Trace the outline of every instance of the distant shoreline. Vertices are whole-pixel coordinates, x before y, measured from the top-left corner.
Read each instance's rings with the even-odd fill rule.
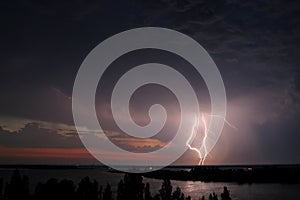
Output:
[[[263,168],[267,167],[286,168],[299,168],[300,170],[300,164],[248,164],[250,165],[242,164],[239,164],[235,165],[174,165],[165,167],[162,169],[183,169],[204,168],[236,168],[234,169],[241,168]],[[81,168],[88,169],[95,169],[97,168],[112,169],[104,165],[61,165],[33,164],[0,164],[0,170],[1,168],[14,169],[18,168],[33,169],[83,169]],[[146,168],[150,166],[148,166],[135,166],[141,168]],[[134,166],[122,166],[120,167],[129,168]]]
[[[162,179],[167,179],[183,181],[191,181],[214,182],[234,182],[240,184],[265,183],[295,184],[300,184],[300,165],[255,165],[250,166],[249,165],[245,166],[221,166],[197,166],[193,168],[189,171],[181,170],[177,171],[165,169],[143,174],[143,176],[151,178]]]

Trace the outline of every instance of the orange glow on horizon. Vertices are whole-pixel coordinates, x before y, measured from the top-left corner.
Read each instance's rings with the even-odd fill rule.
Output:
[[[81,159],[92,159],[92,157],[85,148],[72,148],[68,149],[62,148],[18,148],[0,147],[0,157],[5,158],[5,157],[14,158],[12,157],[19,158],[57,158],[72,159],[76,158]]]

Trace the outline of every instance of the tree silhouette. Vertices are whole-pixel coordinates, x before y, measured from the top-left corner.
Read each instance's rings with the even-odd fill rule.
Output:
[[[3,179],[1,178],[0,178],[0,200],[3,196],[3,185],[4,187],[3,183]]]
[[[124,195],[125,190],[123,180],[121,179],[118,185],[117,194],[117,200],[123,200],[125,197],[124,198],[125,194]]]
[[[99,195],[98,186],[99,185],[97,181],[95,180],[92,182],[91,182],[89,177],[86,177],[82,179],[78,185],[77,194],[77,198],[81,200],[97,200]]]
[[[103,200],[112,200],[112,195],[111,186],[108,184],[107,184],[103,194]]]
[[[50,200],[59,198],[59,193],[58,195],[59,187],[58,180],[53,178],[50,178],[45,184],[41,183],[38,183],[35,190],[35,199],[39,199]]]
[[[172,187],[171,183],[169,179],[165,179],[163,182],[161,189],[159,191],[160,195],[162,199],[163,200],[171,200]]]
[[[186,200],[191,200],[191,198],[192,197],[188,196],[187,195]]]
[[[213,192],[213,198],[211,199],[215,200],[219,200],[218,199],[217,195]]]
[[[224,200],[231,200],[230,194],[228,189],[226,188],[228,187],[224,187],[223,193],[221,195],[221,199]]]
[[[13,174],[11,178],[10,183],[7,183],[5,187],[4,196],[7,199],[13,200],[28,199],[29,197],[29,191],[28,187],[29,183],[29,179],[26,175],[22,178],[18,170],[14,170]]]
[[[98,196],[99,200],[100,200],[104,199],[101,197],[103,197],[102,193],[103,189],[103,186],[101,185],[98,192]]]
[[[117,200],[128,200],[126,199],[135,200],[143,200],[144,192],[144,185],[142,181],[142,177],[140,175],[134,174],[125,174],[124,179],[119,182],[117,193]]]
[[[147,183],[145,189],[145,200],[152,200],[152,198],[150,190],[150,185],[151,184]]]
[[[61,199],[74,199],[75,197],[75,186],[73,182],[74,181],[68,180],[64,179],[66,180],[62,180],[59,184],[58,188],[59,188],[58,192]]]
[[[157,194],[154,196],[154,200],[161,200],[161,198],[159,194]]]
[[[184,200],[184,195],[179,187],[177,187],[175,191],[174,191],[172,196],[172,200]]]

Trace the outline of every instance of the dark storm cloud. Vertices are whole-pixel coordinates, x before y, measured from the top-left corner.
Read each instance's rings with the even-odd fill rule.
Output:
[[[17,131],[9,131],[4,128],[0,127],[0,138],[1,136],[0,146],[4,147],[27,148],[82,148],[83,146],[77,134],[72,134],[69,136],[74,130],[67,131],[67,135],[58,134],[60,130],[56,130],[40,127],[39,123],[27,123],[24,127]]]
[[[52,1],[47,3],[46,1],[25,1],[21,0],[14,2],[1,2],[1,12],[0,17],[2,29],[1,33],[0,80],[0,87],[3,95],[0,101],[0,111],[5,115],[62,122],[71,123],[70,102],[66,105],[63,99],[61,103],[55,103],[56,95],[52,88],[56,88],[68,96],[71,96],[72,88],[76,73],[81,63],[90,50],[110,35],[115,34],[128,28],[128,22],[132,17],[128,12],[132,6],[122,3],[123,1],[118,2],[120,7],[114,7],[115,2],[107,1],[75,1]],[[61,115],[51,113],[51,110]],[[64,106],[68,107],[66,109],[62,108]]]
[[[30,119],[61,123],[73,124],[71,108],[71,99],[59,90],[55,88],[50,86],[45,88],[39,88],[39,86],[33,87],[19,85],[6,90],[2,90],[5,95],[1,96],[0,105],[1,115],[5,115],[15,117],[20,117]]]
[[[33,105],[22,104],[19,100],[21,95],[25,102],[32,102],[34,98],[44,107],[51,103],[44,100],[41,93],[49,91],[54,87],[71,96],[72,86],[76,73],[82,61],[89,51],[100,42],[111,35],[130,28],[142,26],[161,26],[178,30],[190,35],[202,44],[210,53],[220,69],[227,87],[227,92],[230,98],[252,88],[281,83],[282,81],[289,80],[293,81],[295,90],[299,87],[299,50],[298,46],[299,40],[299,6],[296,1],[205,1],[133,1],[87,1],[52,1],[48,3],[44,1],[20,1],[16,3],[4,2],[2,15],[3,33],[3,52],[1,60],[1,90],[6,94],[0,105],[4,108],[11,107],[6,101],[11,101],[15,104],[19,104],[24,109],[9,109],[13,112],[5,111],[7,115],[16,115],[16,111],[25,117],[33,116],[36,110]],[[44,118],[48,120],[50,115],[45,111]],[[57,121],[57,116],[53,116],[52,120]],[[43,118],[42,114],[34,117]],[[68,123],[73,120],[68,116]]]
[[[184,1],[183,6],[181,1],[147,1],[146,5],[152,5],[145,9],[148,11],[145,15],[146,26],[155,26],[160,25],[170,27],[188,34],[193,37],[203,45],[213,57],[224,76],[225,82],[231,81],[229,87],[237,82],[242,82],[241,87],[251,87],[261,85],[271,84],[283,78],[291,78],[295,73],[299,74],[298,66],[299,62],[299,24],[300,20],[299,5],[296,1],[203,1]],[[150,9],[152,8],[161,8],[159,9]]]

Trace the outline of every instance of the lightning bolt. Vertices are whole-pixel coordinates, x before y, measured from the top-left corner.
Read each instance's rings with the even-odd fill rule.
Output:
[[[237,127],[236,127],[226,120],[227,119],[223,117],[218,115],[213,115],[207,114],[208,116],[213,117],[217,117],[222,118],[227,125],[236,130],[237,130]]]
[[[199,121],[198,117],[199,116],[195,115],[194,123],[192,127],[192,131],[190,136],[187,141],[186,144],[190,150],[196,151],[198,154],[200,160],[198,164],[199,165],[201,164],[202,160],[202,155],[199,149],[196,148],[191,146],[190,144],[192,139],[196,134],[198,129]]]
[[[208,155],[208,153],[206,145],[206,141],[208,136],[208,132],[207,123],[206,121],[203,113],[201,113],[201,120],[203,124],[204,128],[204,137],[203,137],[201,145],[199,149],[191,146],[192,138],[194,138],[194,136],[196,136],[198,130],[199,124],[199,119],[198,115],[195,115],[194,122],[192,127],[192,131],[190,136],[187,141],[186,144],[190,150],[196,151],[198,155],[199,159],[199,161],[198,165],[203,165]],[[232,128],[237,129],[236,127],[227,121],[224,117],[216,115],[208,115],[214,117],[218,117],[223,118],[224,122],[230,126]]]

